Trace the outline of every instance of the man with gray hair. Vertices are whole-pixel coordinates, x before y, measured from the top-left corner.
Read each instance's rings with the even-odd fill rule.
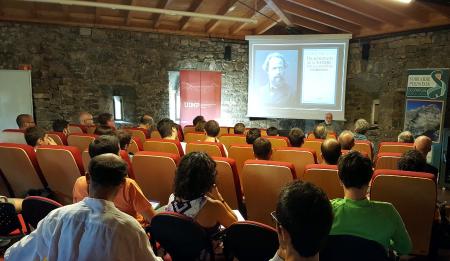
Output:
[[[285,106],[290,103],[292,103],[292,99],[295,95],[285,79],[285,72],[288,65],[283,55],[277,52],[272,53],[268,54],[262,66],[263,70],[267,73],[268,79],[267,84],[261,87],[262,94],[263,99],[263,103],[269,105],[280,105]]]
[[[407,143],[414,143],[414,138],[413,134],[409,131],[405,131],[401,132],[398,136],[398,142]]]
[[[334,120],[333,122],[333,115],[331,112],[327,112],[325,115],[324,121],[319,124],[326,126],[325,127],[327,132],[330,133],[334,133],[338,135],[341,131],[340,127],[338,125]]]

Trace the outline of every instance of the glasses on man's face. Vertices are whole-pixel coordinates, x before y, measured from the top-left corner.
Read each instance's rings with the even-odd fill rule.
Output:
[[[272,219],[276,226],[281,226],[281,225],[276,216],[276,211],[274,211],[270,213]]]

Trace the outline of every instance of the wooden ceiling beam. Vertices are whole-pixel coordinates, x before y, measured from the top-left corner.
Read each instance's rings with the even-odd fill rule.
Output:
[[[416,1],[409,4],[405,4],[397,2],[390,0],[379,0],[375,1],[371,1],[370,3],[375,5],[382,9],[386,10],[389,12],[395,13],[396,15],[401,16],[403,20],[414,20],[423,23],[429,22],[430,18],[430,12],[423,8],[423,6],[420,2]]]
[[[131,11],[126,11],[125,25],[130,25],[132,18],[132,16],[133,12]],[[137,0],[130,0],[129,3],[130,6],[132,6],[136,5]]]
[[[153,28],[157,29],[159,26],[161,22],[161,18],[162,14],[153,14],[152,19],[154,21],[153,26]],[[158,5],[157,3],[157,8],[166,9],[170,3],[172,1],[170,0],[159,0]]]
[[[203,2],[203,0],[193,0],[193,1],[190,5],[187,11],[192,12],[197,12],[199,8]],[[180,30],[183,31],[186,29],[189,24],[189,20],[193,17],[184,16],[180,21]]]
[[[299,17],[311,20],[311,21],[315,22],[347,32],[352,33],[359,31],[361,27],[357,25],[324,14],[313,10],[308,9],[304,7],[285,0],[275,0],[278,6],[286,12]]]
[[[237,0],[228,0],[219,10],[217,13],[217,15],[226,15],[230,10],[237,2]],[[213,19],[207,23],[205,27],[205,31],[208,33],[210,33],[216,28],[219,23],[219,20],[215,19]]]
[[[329,27],[312,21],[307,19],[296,16],[293,16],[291,19],[294,25],[298,25],[298,26],[306,28],[317,32],[324,33],[337,33],[339,32],[335,29]]]
[[[287,27],[293,26],[293,24],[290,20],[290,16],[286,15],[284,12],[277,4],[274,0],[264,0],[269,8],[285,23]]]
[[[421,2],[416,2],[413,4],[420,6],[429,10],[429,12],[435,12],[439,13],[448,18],[450,18],[450,5],[441,4],[428,2],[425,3]]]
[[[267,31],[280,22],[281,22],[281,18],[275,15],[274,15],[271,17],[275,20],[269,19],[267,19],[256,28],[253,32],[253,34],[258,35],[265,33]]]
[[[383,24],[379,21],[363,15],[351,11],[346,9],[326,2],[322,0],[321,1],[315,0],[287,0],[290,2],[300,5],[304,7],[324,14],[330,16],[355,24],[366,27],[373,28],[378,28]]]
[[[400,17],[396,14],[388,10],[373,4],[372,1],[356,0],[358,1],[350,0],[324,0],[327,2],[332,4],[362,15],[377,20],[386,24],[391,24],[397,26],[401,26],[404,24],[401,15]]]
[[[266,7],[266,3],[264,1],[260,0],[256,0],[256,3],[255,10],[249,10],[245,16],[243,16],[252,19],[256,19],[257,15]],[[240,31],[245,27],[246,23],[243,23],[237,22],[231,26],[229,30],[230,31],[230,35],[234,35]],[[261,31],[264,30],[264,26],[263,25],[260,29]],[[255,31],[258,31],[258,28],[256,28]],[[275,25],[273,23],[273,25],[271,27]],[[264,31],[264,32],[268,30],[268,29]]]

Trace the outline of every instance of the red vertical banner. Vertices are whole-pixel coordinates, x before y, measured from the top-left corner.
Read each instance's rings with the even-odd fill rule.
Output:
[[[192,124],[192,119],[198,115],[203,115],[208,120],[214,119],[219,120],[221,113],[221,72],[197,71],[192,71],[182,70],[180,74],[180,124],[183,126]]]

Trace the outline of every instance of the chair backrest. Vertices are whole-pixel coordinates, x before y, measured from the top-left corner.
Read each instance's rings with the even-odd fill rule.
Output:
[[[151,136],[152,140],[153,138],[160,139],[162,138],[160,134],[157,130],[155,130],[151,132]]]
[[[352,150],[341,150],[341,155],[343,155],[347,154],[351,151],[354,151]],[[359,151],[359,152],[362,156],[370,159],[368,154],[365,152],[363,152]]]
[[[10,186],[15,197],[22,197],[26,195],[28,190],[33,189],[42,189],[47,186],[47,182],[45,179],[39,166],[34,148],[28,145],[8,143],[0,143],[0,170],[8,182]]]
[[[226,157],[225,151],[222,143],[208,142],[191,142],[186,144],[186,154],[196,151],[199,152],[204,152],[210,156],[211,157]]]
[[[220,130],[218,136],[221,137],[223,135],[229,134],[229,127],[220,127]]]
[[[128,147],[127,151],[134,154],[138,152],[143,150],[143,145],[141,140],[137,137],[132,137],[131,141]]]
[[[175,175],[176,168],[180,158],[177,154],[158,152],[142,151],[135,154],[133,158],[132,164],[136,179],[143,192],[148,199],[160,201],[162,205],[167,203],[170,195],[173,191],[173,182]]]
[[[322,144],[324,140],[320,139],[305,139],[304,143],[301,147],[311,149],[315,151],[317,156],[317,161],[318,163],[322,163],[323,160],[321,156],[321,144]]]
[[[371,161],[373,158],[373,143],[367,140],[356,140],[354,145],[352,149],[358,151],[362,153],[366,153]]]
[[[88,148],[90,143],[91,143],[95,140],[96,136],[97,135],[89,134],[69,134],[67,138],[67,142],[68,146],[72,146],[77,147],[79,151],[83,151]]]
[[[68,127],[69,134],[78,134],[87,133],[87,127],[83,125],[77,124],[69,124]]]
[[[338,170],[336,165],[314,164],[305,166],[304,181],[312,183],[316,185],[322,189],[327,195],[329,199],[342,198],[344,197],[344,193],[343,188],[340,183],[340,180],[338,174]]]
[[[82,155],[82,160],[83,168],[86,170],[84,171],[88,171],[88,169],[89,163],[91,158],[87,149],[85,150],[81,153]]]
[[[262,129],[261,127],[260,132],[261,130],[261,136],[266,137],[268,136],[267,131],[267,129]]]
[[[414,144],[413,143],[409,143],[391,142],[382,142],[379,144],[379,148],[378,153],[386,152],[403,153],[409,150],[415,149],[413,148]]]
[[[233,134],[225,134],[220,137],[220,142],[224,144],[227,149],[228,150],[232,144],[247,144],[246,141],[246,137],[245,135]]]
[[[125,130],[129,131],[131,133],[132,137],[136,137],[140,139],[141,141],[145,141],[147,137],[146,135],[147,131],[146,129],[140,128],[122,128]]]
[[[241,177],[241,182],[242,180],[242,171],[244,164],[246,160],[254,159],[255,158],[253,150],[253,146],[248,144],[232,144],[229,149],[228,152],[228,157],[234,159],[236,162],[236,164],[239,176]]]
[[[56,143],[58,145],[67,145],[67,138],[65,134],[61,132],[47,132],[47,135],[53,139]]]
[[[388,202],[392,203],[401,216],[404,223],[411,238],[413,247],[411,254],[420,255],[427,255],[429,251],[430,241],[432,228],[436,207],[437,189],[433,174],[426,173],[405,171],[380,169],[375,171],[372,179],[370,193],[370,199],[372,200]]]
[[[184,156],[184,152],[180,142],[178,140],[174,140],[162,139],[153,138],[151,139],[147,139],[144,143],[143,147],[144,151],[148,151],[161,152],[171,153],[179,155],[180,157]]]
[[[36,153],[38,162],[44,176],[47,181],[50,188],[55,194],[58,201],[64,204],[68,204],[72,203],[72,193],[73,187],[77,178],[84,174],[84,170],[80,152],[77,147],[69,146],[56,146],[46,145],[44,146],[38,146]]]
[[[120,157],[127,163],[128,167],[127,169],[128,173],[128,177],[132,179],[135,179],[135,177],[133,169],[131,160],[127,151],[123,150],[120,150],[119,153]]]
[[[395,153],[381,152],[383,153],[378,153],[375,162],[375,169],[398,169],[398,163],[403,155],[400,153]]]
[[[295,168],[297,177],[298,179],[303,180],[305,166],[311,164],[317,164],[317,159],[316,154],[314,150],[305,148],[287,147],[284,147],[275,149],[272,156],[272,160],[278,161],[289,162],[293,164]]]
[[[36,196],[29,196],[23,200],[22,205],[22,214],[25,222],[33,228],[37,228],[38,223],[44,218],[53,210],[62,206],[61,204],[53,200],[44,197]]]
[[[271,259],[273,257],[279,246],[277,231],[271,227],[261,223],[249,221],[245,221],[241,222],[237,222],[228,227],[225,232],[224,249],[224,254],[227,260],[232,260],[235,258],[240,261],[267,260]]]
[[[320,260],[323,261],[346,260],[350,260],[385,261],[389,260],[384,246],[375,241],[370,240],[363,238],[355,236],[347,235],[329,235],[324,246],[320,251]]]
[[[237,170],[235,160],[233,159],[222,157],[212,157],[216,163],[217,176],[216,177],[216,183],[220,192],[224,199],[227,203],[232,209],[242,209],[243,205],[243,196],[241,188],[241,184]]]
[[[272,149],[283,147],[289,147],[290,145],[289,141],[287,137],[277,136],[268,136],[264,138],[268,139],[271,143],[272,147]]]
[[[189,132],[184,135],[184,141],[187,143],[202,141],[204,141],[206,137],[206,134],[203,132]]]
[[[202,251],[205,249],[212,259],[204,259],[207,260],[214,260],[213,255],[212,243],[205,230],[200,225],[190,218],[180,214],[171,212],[164,212],[158,214],[152,218],[150,229],[151,239],[154,242],[158,242],[162,248],[168,252],[174,261],[183,260],[193,261],[198,259]]]
[[[4,129],[0,134],[0,142],[7,143],[26,144],[27,144],[24,135],[24,130],[14,129]]]
[[[183,133],[185,136],[188,132],[189,133],[195,132],[195,126],[191,125],[186,125],[183,129]]]
[[[242,180],[248,219],[273,226],[274,225],[271,218],[270,213],[275,210],[279,194],[284,185],[296,179],[295,169],[292,163],[260,160],[247,160],[244,165],[243,169]]]

